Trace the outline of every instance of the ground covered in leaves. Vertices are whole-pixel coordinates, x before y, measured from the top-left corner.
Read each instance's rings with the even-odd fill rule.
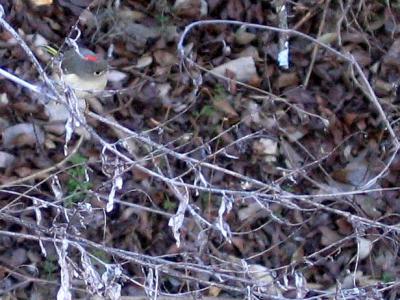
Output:
[[[38,93],[0,76],[0,295],[5,299],[85,299],[96,296],[106,299],[177,299],[316,299],[396,299],[400,298],[399,222],[399,101],[397,93],[400,75],[400,6],[397,1],[308,0],[290,1],[212,0],[147,1],[75,0],[0,0],[4,10],[0,36],[0,68],[42,89]],[[43,45],[55,45],[65,50],[69,38],[75,39],[80,34],[77,42],[108,58],[110,66],[107,90],[93,97],[83,117],[67,124],[52,122],[45,94],[57,65],[43,49]],[[44,79],[17,38],[3,25],[7,22],[34,54],[50,79]],[[220,20],[200,23],[188,29],[196,20]],[[274,28],[263,28],[252,25],[267,25]]]

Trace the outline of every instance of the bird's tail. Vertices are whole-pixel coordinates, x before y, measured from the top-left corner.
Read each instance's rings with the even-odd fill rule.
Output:
[[[45,45],[43,46],[41,46],[47,54],[48,52],[48,54],[53,57],[57,57],[60,56],[61,52],[57,46],[53,46]]]

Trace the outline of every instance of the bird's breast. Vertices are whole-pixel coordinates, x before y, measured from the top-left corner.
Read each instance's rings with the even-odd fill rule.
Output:
[[[72,88],[79,91],[86,91],[91,90],[96,91],[100,91],[105,89],[107,82],[107,74],[97,77],[92,79],[80,78],[75,74],[63,74],[62,78],[67,85]]]

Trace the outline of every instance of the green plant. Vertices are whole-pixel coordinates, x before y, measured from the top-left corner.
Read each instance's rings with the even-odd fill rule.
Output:
[[[214,88],[212,93],[213,101],[219,101],[225,99],[226,99],[227,95],[226,91],[223,85],[221,84],[216,84],[216,86]]]
[[[211,97],[212,103],[214,103],[223,100],[227,98],[227,93],[223,85],[221,84],[216,84],[214,88],[211,93]],[[203,106],[202,107],[200,111],[201,112],[196,111],[192,112],[192,113],[195,118],[206,117],[208,118],[213,116],[217,111],[215,107],[216,106],[211,104],[207,104]]]
[[[203,106],[201,110],[198,114],[197,117],[205,116],[206,117],[210,117],[214,114],[215,114],[216,111],[214,107],[210,105],[206,105],[204,106]]]
[[[383,272],[381,280],[385,283],[391,282],[395,281],[396,278],[395,277],[392,273],[388,272]]]
[[[105,263],[110,263],[111,261],[109,255],[105,252],[101,250],[95,249],[92,253],[94,256],[100,260]],[[96,262],[93,258],[92,261],[94,265]]]
[[[159,24],[159,26],[162,28],[162,32],[164,27],[165,29],[166,24],[170,21],[170,17],[164,14],[161,14],[156,16],[156,19]]]
[[[87,161],[87,158],[79,154],[75,154],[75,155],[71,157],[69,161],[75,166],[71,168],[67,172],[69,176],[67,183],[67,191],[69,195],[66,199],[65,203],[66,207],[70,207],[81,200],[86,193],[92,188],[92,183],[86,180],[86,170],[85,165]]]
[[[167,29],[169,23],[170,25],[171,20],[169,15],[171,11],[171,8],[167,0],[158,0],[158,1],[157,7],[162,8],[158,10],[158,14],[156,14],[155,19],[156,19],[158,23],[160,28],[159,30],[161,34],[166,34],[168,30]]]
[[[48,280],[54,280],[56,276],[55,271],[59,270],[58,269],[57,259],[55,256],[49,255],[48,257],[47,255],[45,262],[44,260],[43,267],[44,277]]]
[[[171,201],[168,195],[165,192],[165,200],[163,202],[163,208],[168,211],[171,210],[176,210],[176,206],[177,206],[175,202]]]

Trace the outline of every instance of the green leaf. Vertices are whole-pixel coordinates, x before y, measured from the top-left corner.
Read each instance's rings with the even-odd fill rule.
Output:
[[[175,210],[177,206],[175,202],[170,201],[170,200],[167,194],[165,194],[165,200],[163,202],[163,208],[168,211],[169,210]]]
[[[89,159],[84,156],[78,153],[74,155],[68,160],[73,164],[82,164],[88,161],[88,160]]]
[[[385,283],[387,283],[395,281],[395,277],[392,273],[388,272],[384,272],[382,275],[382,276],[381,280]]]
[[[213,106],[209,105],[204,105],[199,114],[201,116],[211,117],[216,112]]]

